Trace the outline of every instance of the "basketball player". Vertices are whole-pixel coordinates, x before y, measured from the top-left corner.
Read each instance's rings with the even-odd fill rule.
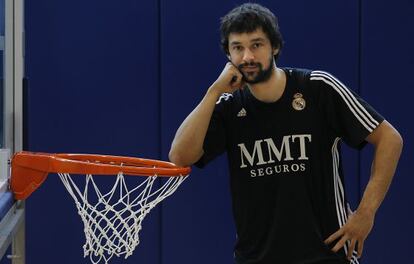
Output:
[[[171,161],[182,166],[193,165],[202,167],[221,153],[227,152],[230,171],[233,210],[237,233],[234,258],[236,263],[279,264],[330,263],[358,263],[363,251],[364,242],[373,227],[375,215],[388,189],[397,165],[402,148],[402,139],[397,130],[369,105],[331,74],[323,71],[283,68],[277,67],[276,61],[283,44],[276,17],[268,9],[257,4],[248,3],[235,8],[221,19],[222,46],[230,62],[226,64],[221,74],[209,88],[199,104],[182,123],[175,136],[169,155]],[[348,210],[343,183],[343,175],[340,160],[340,145],[342,141],[354,148],[360,149],[368,142],[375,147],[371,175],[361,201],[355,212]]]

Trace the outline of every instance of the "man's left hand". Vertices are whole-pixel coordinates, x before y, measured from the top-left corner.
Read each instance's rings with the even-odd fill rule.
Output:
[[[357,246],[358,259],[362,256],[363,249],[365,240],[372,229],[374,222],[374,215],[369,213],[364,213],[356,211],[356,212],[349,214],[346,224],[333,234],[327,238],[324,242],[328,245],[335,241],[339,240],[332,249],[333,252],[336,252],[342,248],[347,242],[348,248],[347,256],[350,261],[351,260],[353,252],[356,246]]]

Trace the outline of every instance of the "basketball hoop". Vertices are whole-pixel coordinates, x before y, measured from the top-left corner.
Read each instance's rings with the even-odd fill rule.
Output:
[[[19,152],[12,158],[11,188],[17,201],[25,199],[43,183],[49,173],[57,173],[69,193],[75,202],[78,212],[84,224],[84,231],[86,239],[84,246],[84,257],[89,256],[92,263],[108,262],[113,256],[128,258],[139,243],[139,232],[142,227],[141,223],[147,214],[161,201],[172,194],[187,177],[191,171],[189,167],[178,167],[170,162],[139,158],[103,155],[81,154],[58,154]],[[115,175],[113,187],[108,191],[101,191],[93,175],[98,176]],[[127,187],[126,175],[146,177],[137,177],[137,183],[132,187]],[[76,178],[79,174],[85,175],[86,181],[81,186]],[[160,186],[154,184],[159,177],[165,177],[166,181],[161,181]]]

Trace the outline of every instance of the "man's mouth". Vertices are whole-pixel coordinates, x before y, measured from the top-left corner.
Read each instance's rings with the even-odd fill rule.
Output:
[[[248,72],[256,71],[258,68],[258,66],[257,65],[253,65],[251,66],[244,66],[243,65],[242,70]]]

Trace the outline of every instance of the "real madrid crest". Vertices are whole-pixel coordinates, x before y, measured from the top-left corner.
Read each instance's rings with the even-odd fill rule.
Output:
[[[299,111],[303,110],[306,106],[306,102],[301,93],[297,93],[292,97],[294,98],[292,102],[292,106],[295,110]]]

